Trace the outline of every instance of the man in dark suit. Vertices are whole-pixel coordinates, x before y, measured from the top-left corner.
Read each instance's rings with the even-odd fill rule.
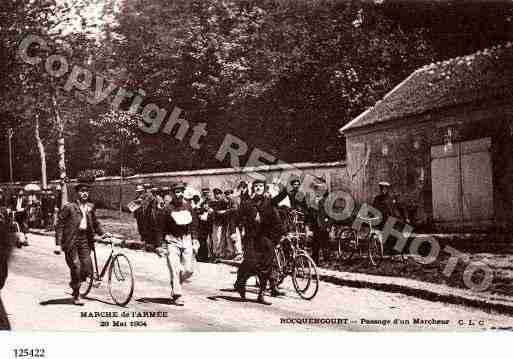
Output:
[[[61,247],[65,255],[65,259],[70,271],[71,277],[70,286],[72,289],[73,303],[76,305],[82,305],[79,296],[79,289],[82,282],[92,275],[93,271],[92,263],[90,254],[94,244],[94,234],[109,236],[108,232],[104,234],[95,214],[95,208],[93,203],[89,202],[89,193],[91,180],[83,180],[76,187],[79,199],[75,202],[71,202],[64,205],[58,216],[56,228],[56,241]]]
[[[213,228],[211,211],[210,204],[211,200],[210,195],[210,188],[203,188],[201,191],[201,198],[200,202],[198,206],[195,210],[197,216],[199,220],[198,229],[198,237],[200,244],[200,246],[197,258],[199,262],[206,262],[212,257],[211,252],[212,252],[211,243],[212,228]]]
[[[56,204],[56,200],[55,196],[51,190],[45,190],[42,192],[41,203],[41,207],[43,223],[44,228],[51,229],[53,222],[53,215]]]
[[[145,194],[145,190],[143,186],[141,185],[137,185],[136,188],[135,192],[136,194],[136,198],[133,202],[137,203],[139,206],[139,208],[135,209],[133,213],[135,220],[136,218],[137,228],[142,242],[145,242],[145,230],[143,220],[144,222],[143,213],[143,208],[142,204],[144,199]]]
[[[308,208],[305,195],[304,193],[300,191],[301,183],[299,177],[295,176],[291,176],[290,182],[290,190],[287,190],[287,188],[283,188],[278,195],[272,198],[273,205],[277,206],[281,204],[285,200],[288,198],[288,206],[293,209],[299,210],[306,214],[307,208]]]
[[[246,297],[246,290],[245,290],[247,279],[251,276],[258,274],[260,285],[257,301],[262,304],[271,305],[264,298],[264,292],[269,281],[270,283],[272,296],[284,295],[277,288],[275,280],[272,275],[272,267],[275,256],[274,248],[278,243],[285,230],[276,209],[271,202],[265,195],[266,182],[263,180],[255,180],[252,185],[254,196],[242,204],[239,210],[240,222],[244,228],[246,237],[245,242],[246,246],[243,261],[239,267],[237,274],[237,279],[234,286],[244,301]]]
[[[8,262],[12,248],[12,244],[8,235],[10,222],[7,210],[7,206],[5,202],[2,190],[0,188],[0,289],[2,289],[7,278],[8,272]],[[0,296],[0,330],[11,330],[10,325],[5,308],[4,307]]]

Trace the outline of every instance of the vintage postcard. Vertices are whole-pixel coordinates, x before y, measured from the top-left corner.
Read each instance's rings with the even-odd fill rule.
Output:
[[[513,330],[513,1],[364,0],[146,0],[1,1],[0,6],[0,250],[0,329],[16,332],[376,332],[472,332]],[[20,347],[11,353],[15,357],[48,357],[43,348]]]

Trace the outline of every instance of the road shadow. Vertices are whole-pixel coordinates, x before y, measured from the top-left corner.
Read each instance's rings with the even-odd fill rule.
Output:
[[[135,299],[136,302],[143,303],[163,304],[164,305],[174,305],[181,306],[176,304],[175,304],[173,300],[170,298],[158,297],[152,298],[148,297],[145,297],[141,298]]]
[[[259,304],[256,299],[247,299],[249,298],[243,299],[239,297],[235,297],[223,295],[217,295],[215,296],[210,296],[206,298],[213,301],[218,301],[219,299],[231,302],[248,303],[255,303]]]
[[[83,297],[83,299],[90,301],[96,301],[102,303],[102,304],[106,304],[111,306],[120,307],[120,306],[112,302],[105,301],[101,299],[97,298],[87,297]]]
[[[40,302],[39,304],[43,306],[50,305],[76,305],[72,303],[74,302],[72,297],[65,297],[67,298],[52,299]],[[86,297],[82,297],[82,303],[85,304],[87,300],[88,301],[95,301],[112,306],[119,306],[115,304],[110,302],[109,302],[96,298]]]
[[[74,305],[72,297],[67,297],[65,298],[53,299],[45,301],[40,302],[39,304],[43,306],[50,305]]]
[[[223,288],[221,289],[218,290],[222,292],[232,293],[236,293],[238,291],[233,288]],[[258,294],[258,290],[255,288],[248,288],[247,286],[246,293],[249,293]]]

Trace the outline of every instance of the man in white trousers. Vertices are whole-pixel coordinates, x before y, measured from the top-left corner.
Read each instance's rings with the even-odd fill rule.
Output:
[[[160,253],[165,253],[170,276],[171,294],[171,300],[175,305],[184,306],[182,284],[193,275],[194,269],[194,257],[197,251],[199,244],[197,237],[198,233],[198,222],[196,215],[191,206],[184,198],[185,185],[182,181],[172,186],[172,199],[164,208],[161,212],[158,230],[158,236],[162,241],[162,249]]]

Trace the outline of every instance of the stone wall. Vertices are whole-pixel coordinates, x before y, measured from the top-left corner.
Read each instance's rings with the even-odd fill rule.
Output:
[[[135,189],[138,184],[150,183],[154,186],[159,187],[170,185],[177,181],[184,181],[190,186],[199,190],[203,187],[227,189],[234,189],[241,180],[250,182],[254,179],[250,174],[257,173],[264,175],[269,183],[275,181],[280,177],[285,180],[294,172],[302,177],[309,176],[319,182],[325,182],[330,190],[347,189],[350,184],[347,179],[345,162],[333,162],[331,163],[297,163],[284,166],[276,165],[239,169],[211,169],[191,171],[159,173],[135,175],[121,179],[120,177],[107,177],[97,178],[91,192],[92,198],[102,207],[115,209],[119,208],[121,199],[121,204],[124,208],[127,203],[134,199]],[[71,180],[68,190],[71,201],[75,198],[74,186],[75,180]],[[13,186],[8,184],[0,184],[1,188],[8,188]],[[23,183],[16,183],[16,188],[22,187]]]

